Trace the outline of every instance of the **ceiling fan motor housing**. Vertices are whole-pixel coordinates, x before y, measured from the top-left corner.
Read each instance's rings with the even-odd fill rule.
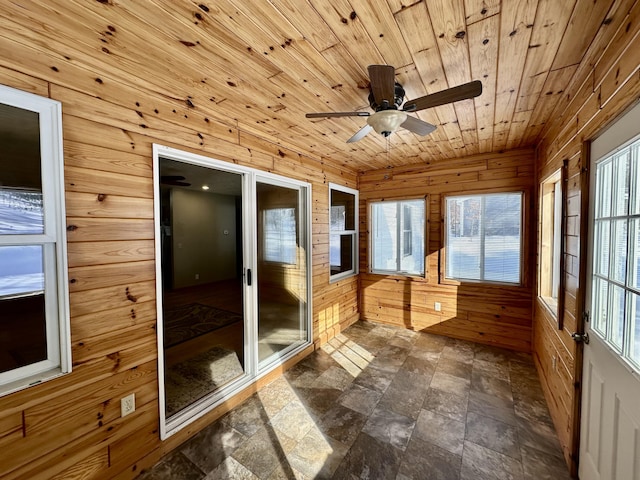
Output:
[[[403,102],[405,95],[405,91],[402,86],[402,85],[396,82],[394,86],[394,104],[390,105],[387,101],[383,101],[381,105],[377,104],[372,91],[367,98],[372,109],[376,112],[384,110],[395,109],[399,109]]]

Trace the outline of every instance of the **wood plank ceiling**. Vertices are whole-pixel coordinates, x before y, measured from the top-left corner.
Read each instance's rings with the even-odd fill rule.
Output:
[[[49,40],[42,50],[55,53],[105,80],[156,93],[169,100],[182,103],[206,116],[277,143],[364,170],[416,163],[535,145],[555,107],[600,28],[619,1],[597,0],[201,0],[193,2],[172,0],[53,0],[16,8],[1,23],[15,34],[30,36],[35,21]],[[373,132],[360,142],[347,145],[346,140],[366,122],[364,118],[305,119],[305,112],[369,110],[367,65],[388,63],[396,68],[396,80],[404,86],[408,100],[476,79],[482,80],[484,92],[477,98],[422,111],[416,115],[438,127],[434,133],[421,138],[403,129],[386,139]],[[7,29],[0,35],[13,36]]]

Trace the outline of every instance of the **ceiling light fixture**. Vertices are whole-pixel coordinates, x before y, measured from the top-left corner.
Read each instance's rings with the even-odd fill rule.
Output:
[[[391,109],[393,110],[384,110],[376,112],[367,118],[367,123],[378,133],[387,138],[392,133],[396,131],[407,118],[407,114],[406,112]]]
[[[208,191],[210,187],[207,185],[202,185],[202,189],[206,191],[207,189]]]

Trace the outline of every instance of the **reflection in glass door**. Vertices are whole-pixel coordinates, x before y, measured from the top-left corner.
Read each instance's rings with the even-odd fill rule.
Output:
[[[307,251],[309,242],[307,230],[306,193],[306,187],[261,179],[256,182],[257,235],[258,357],[261,367],[276,360],[296,346],[308,340],[307,312],[308,306],[307,276],[308,278]]]
[[[242,220],[242,174],[222,171],[213,168],[160,158],[160,219],[163,329],[165,405],[165,416],[171,417],[206,396],[224,387],[245,374],[245,347],[242,272],[243,267]]]

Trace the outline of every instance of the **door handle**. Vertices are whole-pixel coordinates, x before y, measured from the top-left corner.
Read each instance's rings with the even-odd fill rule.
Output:
[[[252,284],[252,273],[251,269],[247,269],[246,272],[246,278],[247,286],[251,286]]]
[[[582,343],[589,344],[589,336],[586,332],[581,334],[576,332],[575,332],[571,334],[572,339],[576,342],[578,343]]]

